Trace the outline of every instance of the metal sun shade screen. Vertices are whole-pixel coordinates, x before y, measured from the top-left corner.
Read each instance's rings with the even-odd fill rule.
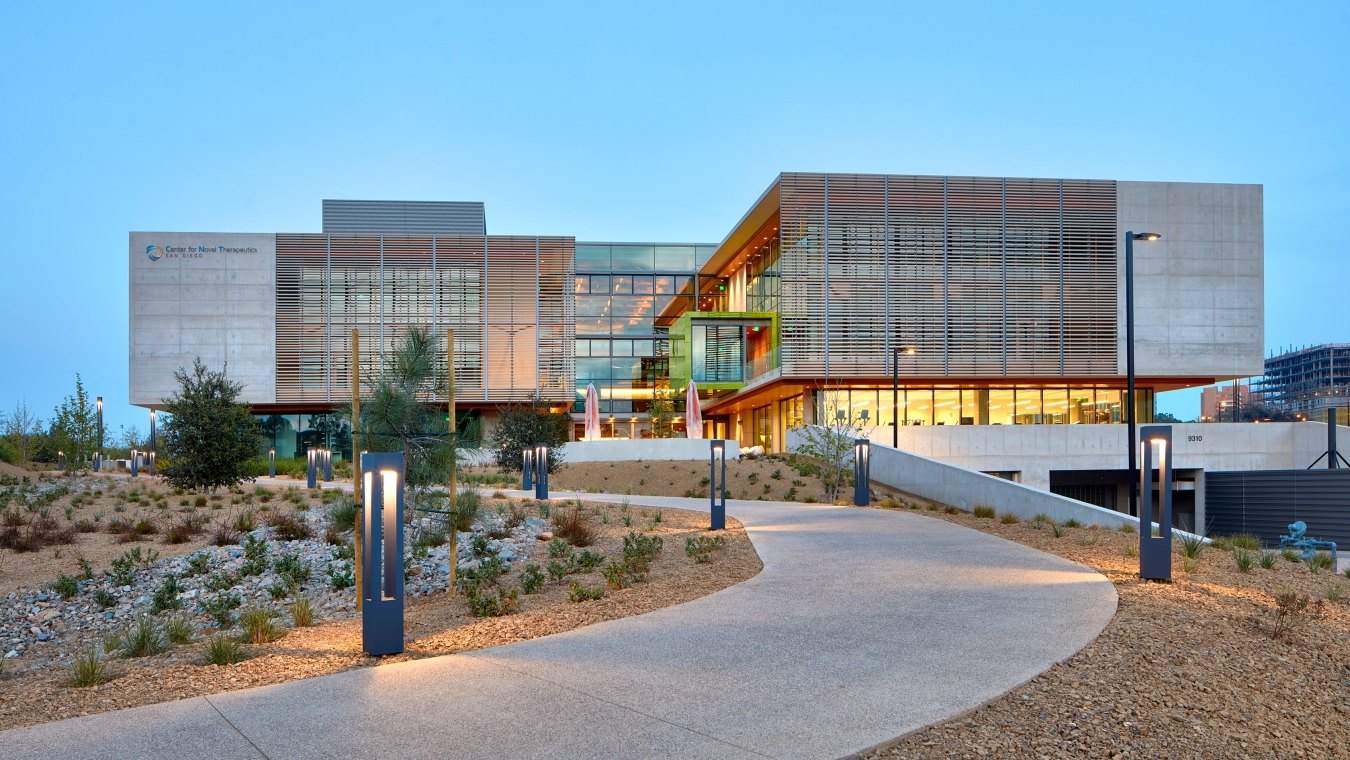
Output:
[[[448,327],[455,330],[456,398],[462,401],[500,402],[529,400],[537,391],[546,402],[571,402],[573,394],[574,308],[572,239],[558,237],[353,235],[277,235],[277,401],[334,403],[350,394],[350,335],[353,327],[361,332],[361,371],[364,376],[378,375],[382,354],[392,349],[408,326],[424,326],[439,334]],[[444,363],[444,340],[438,344]]]
[[[470,235],[486,235],[485,210],[483,202],[343,200],[326,200],[322,202],[322,228],[324,233],[356,233]]]
[[[1116,184],[1109,181],[784,173],[780,179],[782,364],[786,375],[889,375],[896,340],[916,350],[901,357],[901,373],[920,376],[1109,375],[1117,374],[1117,315]]]

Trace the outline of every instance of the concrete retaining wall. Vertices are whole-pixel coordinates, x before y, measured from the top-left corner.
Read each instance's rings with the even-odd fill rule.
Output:
[[[708,460],[710,455],[710,442],[706,439],[669,438],[665,439],[628,439],[568,442],[562,449],[562,461],[570,463],[609,461],[662,460]],[[736,441],[727,441],[726,459],[738,459],[740,452]]]
[[[871,446],[871,481],[927,499],[971,511],[978,505],[990,506],[1000,513],[1010,513],[1027,520],[1044,514],[1060,523],[1073,518],[1083,524],[1112,528],[1128,525],[1139,528],[1138,518],[954,465],[902,451],[874,442]],[[795,450],[802,440],[796,429],[788,431],[788,445]],[[1191,535],[1174,529],[1174,537]]]

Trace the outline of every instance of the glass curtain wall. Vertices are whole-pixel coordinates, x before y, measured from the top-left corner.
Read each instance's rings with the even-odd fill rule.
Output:
[[[676,295],[693,279],[698,268],[711,256],[716,246],[603,243],[578,243],[576,249],[575,301],[576,305],[576,397],[573,412],[583,414],[585,389],[592,382],[599,392],[603,437],[628,437],[649,434],[648,417],[653,390],[669,383],[669,330],[655,324],[655,316],[678,297],[692,302],[692,297]],[[683,416],[683,398],[675,399],[675,414]]]

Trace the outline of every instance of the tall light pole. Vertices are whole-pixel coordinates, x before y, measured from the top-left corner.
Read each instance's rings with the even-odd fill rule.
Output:
[[[151,409],[149,413],[150,417],[150,433],[149,437],[150,457],[149,463],[150,467],[150,474],[152,478],[155,476],[155,463],[157,451],[156,440],[156,410]]]
[[[893,448],[898,449],[898,430],[899,426],[898,397],[898,366],[899,358],[902,352],[907,355],[913,355],[916,350],[912,347],[895,346],[893,353],[892,361],[893,367],[892,409],[893,423]]]
[[[1128,230],[1125,234],[1125,277],[1127,392],[1127,443],[1129,478],[1129,514],[1138,516],[1138,475],[1136,437],[1135,368],[1133,279],[1133,242],[1137,240],[1146,242],[1160,239],[1162,234],[1149,232],[1137,233]],[[1151,526],[1140,525],[1140,535],[1151,535]]]
[[[94,468],[96,472],[101,470],[101,450],[103,443],[103,400],[101,396],[96,397],[97,417],[97,436]]]

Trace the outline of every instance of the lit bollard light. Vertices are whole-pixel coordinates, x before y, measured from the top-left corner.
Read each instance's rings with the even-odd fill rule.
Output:
[[[1142,426],[1139,431],[1141,452],[1140,489],[1139,497],[1140,577],[1149,580],[1172,581],[1172,553],[1171,549],[1173,500],[1172,496],[1173,474],[1172,428],[1166,425]],[[1157,521],[1160,527],[1160,536],[1153,537],[1151,524],[1154,520],[1155,495],[1154,488],[1155,482],[1159,488]],[[1153,480],[1155,465],[1159,471],[1157,481]]]
[[[549,446],[541,441],[534,446],[534,463],[535,499],[544,500],[549,498],[548,488],[549,466]]]
[[[870,502],[870,440],[863,438],[855,439],[854,446],[854,506],[867,506]]]
[[[534,487],[533,480],[534,451],[532,447],[526,447],[522,452],[522,490],[528,491]]]
[[[725,530],[726,497],[726,440],[712,439],[710,443],[710,475],[709,479],[710,497],[710,530]]]
[[[317,489],[317,457],[318,453],[317,449],[307,449],[307,488],[312,489]]]
[[[364,453],[360,458],[362,486],[363,524],[361,566],[358,570],[362,578],[362,648],[369,654],[377,656],[401,653],[404,649],[404,612],[405,604],[403,559],[404,549],[404,487],[405,467],[402,453]]]

